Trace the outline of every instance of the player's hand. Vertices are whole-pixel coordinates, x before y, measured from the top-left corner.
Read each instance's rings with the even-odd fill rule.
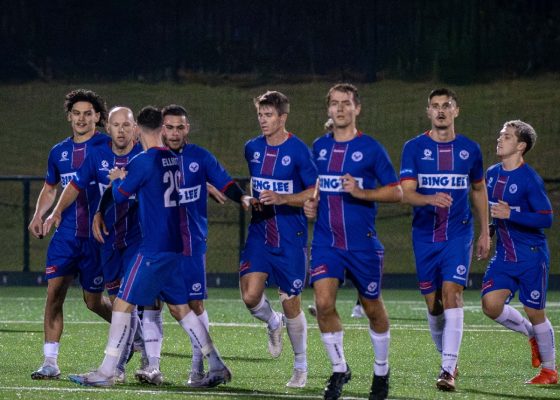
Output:
[[[503,219],[509,219],[511,214],[511,208],[510,208],[508,203],[501,200],[500,201],[499,199],[497,204],[493,204],[490,208],[490,214],[492,218]]]
[[[209,183],[206,183],[208,194],[208,196],[212,198],[215,201],[220,204],[225,204],[226,200],[227,202],[227,197],[220,191],[214,186]]]
[[[264,190],[260,193],[259,198],[259,200],[262,204],[267,205],[281,205],[285,203],[283,197],[279,194],[273,191],[269,190]]]
[[[441,192],[436,193],[436,194],[429,196],[429,204],[433,206],[443,208],[450,208],[453,202],[453,198],[449,194]]]
[[[58,211],[53,211],[46,219],[44,223],[43,224],[43,235],[47,235],[50,231],[54,224],[57,229],[60,224],[61,220],[61,215]]]
[[[305,216],[309,219],[315,219],[317,215],[318,204],[319,200],[318,198],[312,198],[305,201],[303,207],[304,212]]]
[[[363,190],[360,188],[358,183],[354,177],[353,177],[348,173],[341,177],[343,191],[350,194],[355,197],[358,197],[359,192]]]
[[[109,234],[102,215],[101,212],[97,212],[93,218],[92,229],[93,234],[96,240],[101,243],[105,243],[103,235],[108,236]]]
[[[262,205],[259,201],[259,200],[253,197],[247,195],[243,195],[241,199],[241,204],[245,211],[249,211],[249,209],[253,208],[258,211],[262,211]]]
[[[127,171],[126,172],[124,168],[113,167],[109,172],[108,178],[109,178],[112,183],[115,179],[123,179],[126,177]]]
[[[476,253],[477,260],[480,260],[488,258],[490,250],[491,244],[491,239],[489,233],[483,232],[479,237],[477,242]]]
[[[28,226],[28,229],[31,234],[36,238],[41,239],[44,237],[43,230],[43,222],[41,218],[37,215],[35,215]]]

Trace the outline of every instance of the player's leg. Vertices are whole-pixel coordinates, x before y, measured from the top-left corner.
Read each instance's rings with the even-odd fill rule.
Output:
[[[163,340],[163,320],[162,313],[163,303],[157,299],[153,306],[145,306],[144,309],[141,323],[142,327],[144,345],[146,354],[146,363],[139,368],[135,374],[136,378],[143,382],[145,381],[140,378],[150,371],[160,370],[160,363]]]
[[[103,296],[103,292],[90,292],[84,289],[83,292],[83,298],[86,305],[89,310],[92,311],[110,323],[111,321],[112,306],[109,297]]]
[[[213,342],[207,329],[193,311],[189,308],[188,304],[172,304],[168,302],[168,307],[173,317],[178,321],[181,326],[190,337],[191,341],[196,343],[201,349],[204,356],[208,361],[209,367],[209,371],[206,375],[203,382],[199,387],[213,387],[231,381],[232,376],[230,370],[225,364]],[[167,298],[172,297],[166,293]]]
[[[63,330],[63,306],[68,289],[74,280],[72,275],[54,277],[48,280],[47,295],[44,312],[44,344],[43,348],[44,356],[44,360],[42,366],[31,375],[32,379],[58,379],[60,376],[60,371],[57,362],[60,340]]]
[[[280,298],[286,320],[286,328],[291,344],[294,355],[294,369],[293,374],[286,386],[297,388],[305,387],[307,379],[307,322],[304,314],[301,308],[301,297],[299,294],[290,296],[280,290]]]
[[[186,384],[192,387],[196,387],[201,384],[204,377],[204,358],[201,347],[195,342],[191,341],[192,358],[191,363],[191,370]],[[188,305],[190,307],[207,330],[209,331],[209,320],[207,311],[205,310],[203,300],[189,300]]]
[[[441,288],[424,295],[424,299],[427,307],[427,318],[432,340],[435,345],[437,351],[441,354],[442,352],[442,348],[443,332],[445,324],[444,313]]]
[[[243,274],[240,277],[240,288],[243,301],[253,317],[266,323],[268,332],[268,350],[272,357],[276,358],[280,356],[282,349],[282,333],[283,327],[282,314],[273,310],[264,292],[266,281],[269,275],[264,272],[252,272]]]
[[[356,302],[352,310],[351,315],[352,318],[363,318],[367,316],[361,303],[359,298],[357,298]]]

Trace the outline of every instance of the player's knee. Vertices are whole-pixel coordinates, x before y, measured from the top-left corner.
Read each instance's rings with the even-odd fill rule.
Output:
[[[485,315],[492,319],[495,319],[499,317],[503,310],[503,304],[497,304],[487,300],[483,298],[482,301],[482,310]]]
[[[257,294],[257,293],[252,292],[248,291],[246,291],[242,293],[242,299],[246,306],[246,307],[250,309],[255,307],[259,304],[262,297],[262,293]]]
[[[194,311],[197,316],[202,314],[203,312],[204,314],[204,305],[202,300],[193,300],[188,303],[188,304],[190,308]]]

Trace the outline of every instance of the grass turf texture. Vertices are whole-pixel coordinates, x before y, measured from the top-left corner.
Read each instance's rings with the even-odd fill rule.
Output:
[[[287,127],[309,145],[321,134],[326,117],[325,94],[333,82],[316,82],[305,84],[279,84],[260,86],[226,84],[215,86],[196,84],[145,84],[132,82],[102,83],[30,83],[19,85],[0,85],[0,143],[0,174],[45,175],[48,152],[52,146],[70,134],[68,123],[62,110],[64,95],[73,88],[84,87],[95,90],[105,98],[109,107],[116,104],[129,106],[136,111],[148,104],[161,106],[171,103],[184,104],[189,111],[191,126],[190,140],[211,150],[232,175],[243,176],[248,172],[243,156],[243,143],[259,133],[252,98],[268,89],[280,90],[290,97],[291,109]],[[560,114],[557,109],[560,99],[558,76],[548,75],[539,78],[501,81],[455,88],[458,93],[461,112],[456,122],[456,129],[480,143],[486,168],[496,162],[495,151],[497,134],[506,120],[520,118],[534,125],[539,135],[536,149],[527,155],[526,160],[544,177],[560,179],[560,164],[556,161],[560,142]],[[359,84],[363,110],[358,120],[358,128],[371,134],[385,146],[397,171],[400,164],[400,154],[404,142],[430,127],[425,114],[428,92],[443,84],[431,82],[382,81],[374,84]],[[414,273],[410,235],[411,208],[405,205],[383,205],[379,207],[378,234],[387,249],[385,268],[386,273]],[[0,182],[0,249],[3,255],[0,265],[0,271],[22,270],[22,200],[20,183]],[[210,226],[208,264],[208,272],[236,272],[238,244],[237,210],[234,206],[218,207],[210,202],[209,217]],[[43,271],[48,240],[31,240],[31,271]],[[560,252],[560,219],[556,218],[553,227],[548,233],[552,259],[551,273],[558,273],[557,262]],[[547,186],[555,211],[560,207],[560,184]],[[33,183],[31,193],[31,215],[42,183]],[[474,261],[471,272],[484,272],[487,263]]]
[[[321,342],[316,322],[308,314],[309,332],[308,348],[309,377],[306,389],[289,389],[284,386],[292,372],[292,355],[288,337],[284,332],[284,351],[279,359],[274,360],[267,354],[265,326],[252,318],[243,305],[236,289],[210,290],[207,306],[211,323],[211,333],[221,353],[233,372],[233,381],[228,385],[206,390],[189,389],[184,385],[190,365],[190,342],[177,323],[165,312],[164,340],[161,366],[166,380],[162,387],[140,385],[133,378],[133,372],[140,362],[136,354],[128,367],[127,384],[108,388],[84,388],[67,381],[67,374],[87,372],[100,364],[109,326],[87,310],[77,289],[70,290],[65,307],[65,326],[59,358],[62,376],[60,381],[32,381],[29,374],[42,363],[42,317],[45,292],[40,288],[3,288],[0,292],[0,353],[2,357],[0,399],[170,399],[181,398],[204,399],[320,399],[326,378],[330,375],[330,365]],[[431,341],[425,318],[425,306],[417,291],[384,291],[384,297],[392,323],[390,360],[391,366],[391,399],[556,399],[560,394],[560,387],[525,385],[524,381],[535,375],[538,370],[531,368],[530,349],[525,337],[504,329],[484,316],[480,310],[478,292],[466,291],[465,314],[465,330],[459,363],[460,373],[457,393],[443,393],[434,388],[440,360]],[[366,398],[371,382],[373,356],[366,320],[350,319],[350,313],[355,300],[355,291],[341,290],[338,297],[338,309],[345,326],[345,353],[353,372],[353,379],[344,389],[344,399]],[[558,333],[560,315],[560,292],[551,292],[548,298],[548,314]],[[312,302],[312,290],[305,290],[303,298],[304,309]],[[276,310],[279,306],[275,291],[269,289],[268,294]]]

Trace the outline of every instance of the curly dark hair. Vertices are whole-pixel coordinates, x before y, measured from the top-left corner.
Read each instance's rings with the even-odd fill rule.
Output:
[[[107,119],[107,108],[105,100],[93,91],[85,89],[76,89],[66,94],[64,104],[64,108],[66,113],[70,113],[74,104],[78,102],[87,102],[91,103],[96,113],[100,114],[99,120],[95,125],[103,127]]]

